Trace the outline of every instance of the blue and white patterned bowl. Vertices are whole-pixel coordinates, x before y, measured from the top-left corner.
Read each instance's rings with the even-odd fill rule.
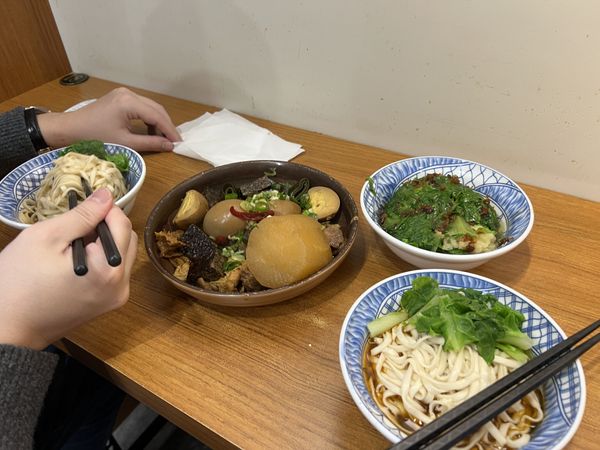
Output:
[[[33,196],[39,188],[41,182],[53,166],[55,160],[63,149],[61,148],[40,155],[20,165],[3,178],[0,182],[0,221],[17,229],[24,229],[32,225],[23,223],[18,219],[18,212],[24,200]],[[126,179],[127,193],[115,202],[127,215],[132,210],[136,197],[145,179],[146,169],[145,163],[141,155],[130,148],[117,144],[104,143],[105,149],[109,154],[123,154],[128,158],[130,167]]]
[[[514,249],[525,239],[531,230],[534,220],[533,208],[529,199],[523,190],[509,178],[493,169],[478,163],[453,157],[427,156],[410,158],[391,163],[371,175],[374,184],[375,196],[368,182],[363,185],[360,196],[361,209],[369,224],[395,254],[407,262],[419,268],[442,268],[464,270],[473,268]],[[412,179],[421,177],[431,173],[440,173],[446,175],[456,175],[463,184],[485,196],[489,197],[499,216],[501,222],[506,228],[505,236],[512,238],[508,243],[492,251],[478,254],[460,255],[439,253],[418,248],[401,241],[388,233],[379,225],[379,215],[382,208],[402,184]]]
[[[394,443],[401,441],[404,436],[382,413],[369,393],[363,376],[362,357],[368,337],[367,323],[372,320],[398,308],[401,296],[404,291],[411,288],[412,281],[419,276],[429,276],[437,280],[440,286],[446,288],[471,288],[494,295],[503,303],[524,314],[525,318],[523,329],[536,343],[532,351],[537,355],[564,340],[566,335],[550,316],[538,306],[521,294],[499,283],[487,278],[464,272],[449,270],[432,270],[422,269],[392,276],[370,287],[357,299],[348,312],[341,330],[339,346],[339,357],[344,380],[354,401],[362,413],[373,426],[390,441]],[[560,372],[542,386],[544,398],[544,420],[534,431],[532,439],[525,449],[530,450],[560,449],[571,439],[580,424],[584,411],[586,395],[585,380],[581,363],[578,361]]]

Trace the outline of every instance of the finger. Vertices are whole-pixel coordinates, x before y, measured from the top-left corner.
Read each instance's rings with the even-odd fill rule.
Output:
[[[164,107],[159,103],[149,98],[139,95],[136,94],[139,101],[140,101],[153,108],[162,115],[165,119],[170,120],[170,119],[169,115]]]
[[[89,197],[75,208],[56,217],[48,221],[49,232],[53,235],[60,236],[63,243],[69,243],[75,239],[85,236],[93,232],[98,224],[107,214],[112,207],[113,203],[112,195],[107,188],[102,188],[97,190]]]
[[[142,96],[138,96],[139,100],[144,103],[147,107],[152,108],[158,115],[154,117],[158,120],[154,122],[148,122],[142,117],[139,118],[150,125],[157,127],[161,131],[164,136],[172,142],[178,142],[182,140],[180,135],[164,107],[158,103],[148,98]]]
[[[114,274],[119,273],[118,277],[122,279],[129,279],[136,258],[138,237],[132,229],[130,220],[116,205],[107,215],[105,219],[117,247],[122,257],[122,264],[116,267],[110,267],[109,268],[100,238],[86,246],[86,250],[90,271],[96,269],[108,274],[107,270]]]
[[[137,254],[138,241],[138,237],[136,233],[132,232],[130,236],[130,240],[125,259],[125,272],[127,277],[129,277],[131,273]]]
[[[130,233],[130,241],[125,255],[123,264],[117,268],[111,268],[115,270],[119,269],[120,273],[121,281],[126,283],[123,290],[119,296],[115,297],[115,303],[111,309],[123,306],[129,300],[130,285],[130,281],[132,269],[136,257],[138,240],[135,232]]]
[[[173,150],[174,144],[165,137],[156,135],[155,136],[134,134],[132,133],[127,136],[127,143],[125,144],[140,152],[164,152]]]
[[[107,215],[105,219],[107,225],[119,252],[122,256],[127,251],[130,240],[130,236],[132,232],[132,225],[129,219],[120,208],[114,206]]]
[[[85,246],[87,265],[90,273],[97,273],[110,267],[107,261],[106,256],[104,253],[103,247],[99,238],[96,239],[96,240],[89,243]]]

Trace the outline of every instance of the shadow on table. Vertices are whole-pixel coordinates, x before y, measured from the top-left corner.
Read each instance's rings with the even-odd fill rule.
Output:
[[[474,269],[473,272],[489,278],[513,288],[522,280],[527,273],[531,260],[531,250],[528,242],[524,241],[515,249],[509,253],[498,257]]]

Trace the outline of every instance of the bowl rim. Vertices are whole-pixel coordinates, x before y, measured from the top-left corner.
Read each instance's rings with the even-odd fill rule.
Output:
[[[132,200],[137,194],[141,188],[145,179],[147,170],[145,161],[141,154],[130,147],[122,144],[104,142],[104,146],[112,146],[124,148],[136,156],[140,162],[141,172],[139,177],[136,183],[133,187],[129,188],[125,195],[114,202],[116,206],[122,208]],[[31,163],[38,159],[42,159],[42,157],[55,154],[69,146],[63,146],[38,155],[25,161],[18,166],[14,168],[0,180],[0,187],[4,184],[6,179],[23,166]],[[35,224],[27,224],[7,218],[0,210],[0,222],[19,230],[23,230],[30,227]],[[40,189],[38,184],[38,186],[34,192]],[[58,158],[53,158],[52,161],[56,159]]]
[[[360,200],[361,210],[370,227],[380,236],[389,243],[408,253],[411,253],[425,259],[434,260],[444,263],[471,263],[485,261],[502,255],[512,250],[522,243],[528,236],[533,228],[534,220],[534,212],[532,204],[526,193],[519,184],[503,173],[487,165],[474,161],[462,158],[451,156],[429,155],[425,156],[420,156],[410,157],[392,162],[380,168],[376,171],[372,173],[362,186],[360,193]],[[490,251],[482,253],[465,255],[441,253],[423,249],[417,247],[406,243],[388,233],[375,221],[368,214],[364,199],[366,192],[369,188],[369,180],[382,171],[389,167],[398,165],[410,161],[427,159],[436,158],[453,159],[458,162],[476,165],[490,170],[497,174],[502,176],[512,183],[524,197],[528,206],[530,217],[526,228],[520,236],[507,244]]]
[[[206,299],[195,297],[199,300],[208,303],[226,307],[241,306],[237,304],[228,304],[228,299],[259,299],[265,297],[273,297],[281,293],[296,289],[311,283],[317,278],[332,270],[334,264],[340,264],[350,252],[358,235],[358,225],[359,221],[357,204],[348,189],[339,181],[327,173],[313,167],[289,161],[271,160],[255,160],[249,161],[236,162],[209,168],[187,178],[169,189],[158,201],[149,214],[144,227],[144,245],[147,254],[153,266],[175,286],[179,285],[183,282],[177,278],[159,263],[159,256],[151,251],[152,241],[150,221],[157,215],[161,205],[166,202],[166,197],[193,180],[198,179],[210,172],[244,164],[258,165],[263,164],[291,165],[312,171],[328,178],[335,183],[350,201],[349,206],[351,218],[348,223],[349,232],[342,249],[323,267],[316,272],[295,283],[278,288],[269,288],[261,291],[238,293],[229,293],[210,291],[191,284],[185,284],[185,289],[201,295],[206,293]],[[286,297],[278,301],[267,303],[272,305],[293,297]],[[187,295],[194,296],[194,295],[186,291]],[[250,307],[259,306],[251,303]],[[219,299],[218,303],[213,299]]]
[[[496,286],[511,293],[538,310],[541,314],[556,330],[563,340],[567,339],[567,335],[550,314],[525,295],[502,283],[487,277],[469,272],[451,269],[418,269],[409,271],[397,273],[375,283],[363,291],[348,309],[340,330],[340,336],[338,346],[338,357],[345,385],[355,404],[361,413],[376,430],[392,443],[403,441],[392,433],[376,419],[363,404],[362,398],[354,388],[347,367],[347,361],[345,357],[345,337],[348,332],[348,326],[355,310],[369,293],[396,278],[433,272],[458,275],[478,279]],[[587,397],[587,390],[585,376],[580,359],[577,359],[574,363],[581,381],[580,385],[581,391],[581,401],[575,417],[563,438],[554,445],[550,450],[560,450],[570,441],[580,426],[584,414]],[[402,430],[401,434],[406,435]]]

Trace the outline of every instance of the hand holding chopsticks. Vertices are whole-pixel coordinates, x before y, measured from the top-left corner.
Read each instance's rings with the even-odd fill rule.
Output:
[[[594,336],[576,347],[573,346],[600,327],[600,319],[564,341],[541,354],[474,396],[459,405],[404,439],[391,448],[395,450],[438,449],[447,449],[467,436],[543,383],[560,370],[573,362],[600,340],[600,333]]]
[[[122,210],[114,204],[112,196],[106,189],[100,189],[72,210],[47,220],[40,221],[16,236],[14,240],[0,252],[0,270],[2,274],[2,283],[0,331],[1,342],[37,350],[42,350],[65,335],[69,331],[100,315],[125,305],[129,297],[131,270],[136,258],[138,238],[131,226],[131,222]],[[108,265],[100,241],[85,245],[82,255],[88,270],[85,276],[74,276],[72,243],[82,236],[84,240],[105,217],[122,257],[121,265],[115,268]]]
[[[121,256],[108,227],[103,219],[97,226],[96,231],[100,239],[109,265],[115,267],[121,264]],[[85,249],[83,245],[83,238],[78,238],[72,242],[73,254],[73,264],[74,272],[79,276],[85,275],[88,270],[85,259]],[[75,191],[68,191],[69,207],[72,210],[77,204],[77,197]],[[82,184],[86,197],[91,195],[92,191],[86,180],[82,178]]]

